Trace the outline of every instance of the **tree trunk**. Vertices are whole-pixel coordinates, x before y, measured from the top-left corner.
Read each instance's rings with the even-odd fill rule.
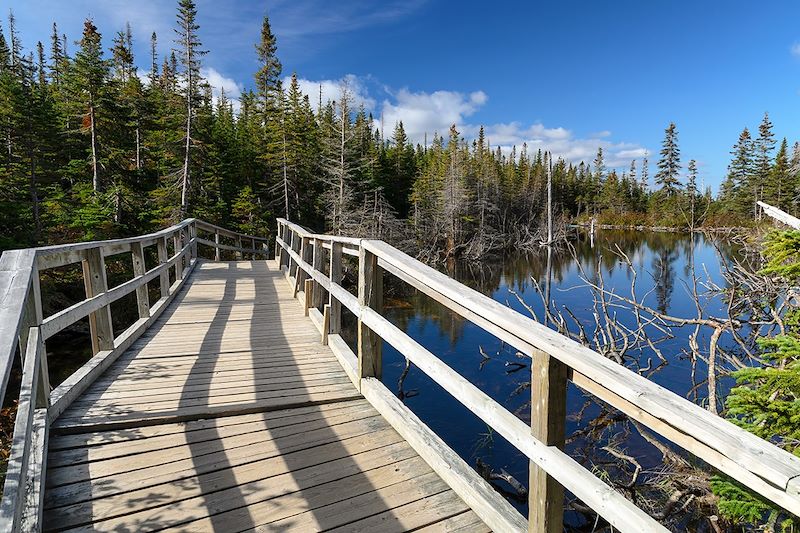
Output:
[[[135,133],[136,137],[136,169],[141,171],[141,150],[140,133],[140,129],[137,123],[137,125]]]
[[[98,160],[97,139],[95,123],[95,109],[93,103],[90,103],[89,114],[90,112],[90,121],[91,143],[92,158],[93,180],[93,189],[96,193],[100,190],[100,186],[98,168]]]

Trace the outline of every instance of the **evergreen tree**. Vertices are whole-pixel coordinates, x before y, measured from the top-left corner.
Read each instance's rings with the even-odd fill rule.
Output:
[[[73,64],[68,74],[69,80],[68,90],[73,104],[73,115],[80,117],[80,131],[89,137],[90,162],[92,177],[92,187],[95,192],[101,191],[102,187],[100,172],[101,167],[100,156],[100,145],[98,135],[98,119],[107,103],[105,90],[110,70],[108,61],[104,59],[101,39],[101,35],[91,19],[87,19],[84,23],[84,29],[82,39],[77,43],[79,47]]]
[[[772,128],[773,126],[766,112],[759,128],[759,134],[753,145],[754,155],[753,165],[754,165],[751,188],[753,192],[753,208],[754,218],[758,218],[760,211],[756,202],[762,198],[765,189],[776,189],[775,184],[770,183],[772,167],[772,152],[776,144]]]
[[[752,198],[749,193],[750,186],[753,182],[753,143],[748,129],[744,128],[739,137],[731,152],[733,158],[728,167],[728,178],[730,182],[730,198],[734,208],[742,214],[747,213],[751,204],[748,198]]]
[[[680,151],[678,146],[676,125],[671,122],[665,131],[665,136],[660,153],[660,158],[658,164],[658,171],[655,176],[655,182],[661,186],[661,191],[669,197],[673,196],[678,190],[680,186],[678,177],[680,170]]]
[[[183,70],[183,89],[186,113],[185,117],[184,156],[183,168],[181,174],[181,194],[180,215],[182,219],[188,212],[189,208],[191,181],[191,150],[193,143],[193,122],[200,84],[202,80],[200,72],[201,58],[207,52],[201,49],[202,44],[198,35],[199,26],[196,22],[197,12],[194,0],[179,0],[175,43],[179,46],[176,50],[180,55],[180,63]]]
[[[784,210],[788,210],[791,206],[790,199],[790,194],[787,194],[787,184],[790,183],[790,166],[787,139],[783,138],[776,155],[774,165],[770,170],[769,181],[768,179],[769,186],[766,196],[766,201]]]
[[[688,198],[690,206],[689,225],[690,228],[694,228],[696,219],[695,216],[695,211],[697,196],[697,179],[698,171],[696,161],[693,159],[689,161],[687,168],[687,175],[686,194]]]

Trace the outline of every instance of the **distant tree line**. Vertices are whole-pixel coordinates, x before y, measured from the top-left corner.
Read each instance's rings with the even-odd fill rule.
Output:
[[[561,221],[594,218],[602,223],[686,226],[740,224],[756,216],[755,201],[760,199],[797,212],[800,149],[796,143],[790,158],[785,139],[776,152],[772,126],[766,116],[754,141],[746,128],[734,147],[730,170],[717,200],[697,185],[698,166],[691,160],[683,174],[675,124],[668,126],[651,188],[647,158],[632,162],[623,172],[607,168],[602,147],[592,163],[572,163],[524,145],[506,150],[490,145],[482,127],[476,139],[467,141],[453,125],[446,137],[434,133],[430,145],[411,142],[400,121],[387,139],[364,108],[357,107],[347,85],[336,100],[312,104],[293,74],[285,87],[275,37],[265,17],[255,51],[260,67],[254,75],[254,88],[241,94],[238,109],[223,91],[216,99],[202,73],[203,49],[193,0],[179,0],[171,53],[158,57],[158,35],[152,33],[147,72],[138,72],[130,25],[105,40],[91,19],[86,19],[81,37],[73,42],[53,24],[48,51],[41,41],[30,51],[23,47],[12,13],[0,38],[0,249],[139,233],[192,216],[250,233],[270,233],[276,216],[284,216],[319,230],[379,237],[403,243],[407,248],[439,254],[472,256],[534,240],[542,225],[550,179],[553,211]]]

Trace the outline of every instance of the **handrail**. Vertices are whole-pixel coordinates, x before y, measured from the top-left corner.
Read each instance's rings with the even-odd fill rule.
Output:
[[[155,320],[182,286],[198,260],[198,245],[211,246],[216,260],[220,259],[222,251],[233,251],[238,260],[245,254],[269,255],[269,239],[235,232],[198,219],[191,218],[157,232],[133,237],[6,251],[0,257],[0,399],[5,396],[10,372],[18,345],[23,362],[22,385],[8,471],[0,504],[0,530],[35,530],[41,513],[42,480],[48,425]],[[52,391],[49,383],[45,341],[88,315],[90,326],[90,335],[94,357]],[[86,293],[86,299],[50,316],[43,317],[39,280],[40,271],[81,262]],[[118,335],[114,335],[110,304],[136,291],[139,320]],[[133,278],[113,288],[108,288],[105,257],[130,252],[133,265]],[[151,307],[148,291],[148,282],[160,279],[160,297]],[[145,248],[157,247],[158,264],[147,270]],[[235,245],[220,244],[220,236],[234,239]],[[198,236],[198,231],[214,234],[213,241]],[[168,257],[169,240],[174,252]],[[170,282],[170,271],[174,271],[174,282]]]
[[[417,261],[382,241],[360,240],[357,246],[359,257],[359,298],[348,292],[321,269],[322,259],[310,261],[330,249],[332,273],[334,265],[333,251],[336,247],[355,246],[353,239],[316,234],[278,218],[277,258],[298,291],[301,284],[307,292],[329,291],[328,304],[323,306],[322,324],[328,324],[322,337],[339,334],[330,327],[332,307],[342,304],[359,319],[358,360],[354,354],[339,360],[349,361],[356,382],[374,393],[376,377],[380,375],[380,349],[374,347],[374,335],[390,344],[524,453],[550,477],[582,499],[617,528],[634,531],[647,522],[649,529],[658,525],[642,511],[630,509],[633,504],[607,486],[560,451],[544,430],[536,439],[517,418],[468,382],[383,317],[379,305],[371,305],[362,296],[371,290],[380,291],[380,270],[394,275],[532,358],[533,380],[542,385],[538,371],[545,377],[542,396],[531,398],[540,413],[557,412],[558,396],[564,394],[567,379],[594,396],[614,407],[788,511],[800,517],[800,459],[570,339]],[[545,507],[531,501],[531,521],[535,512]],[[546,423],[563,424],[563,420],[547,419]],[[309,306],[315,301],[304,294]],[[558,495],[564,492],[554,491],[553,496],[558,502]],[[559,364],[566,370],[559,375]],[[379,369],[371,374],[368,368]]]

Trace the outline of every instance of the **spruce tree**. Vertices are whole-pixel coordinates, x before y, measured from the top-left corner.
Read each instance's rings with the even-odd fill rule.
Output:
[[[732,198],[733,207],[741,214],[746,214],[750,209],[750,200],[752,197],[749,192],[753,179],[753,172],[754,168],[753,157],[753,143],[748,129],[744,128],[739,137],[731,152],[733,157],[728,167],[728,175],[731,185],[730,190]]]
[[[774,189],[775,185],[770,183],[771,172],[772,168],[772,152],[776,144],[772,128],[773,126],[766,112],[759,127],[759,134],[753,145],[754,155],[753,165],[754,165],[751,184],[754,218],[758,217],[760,212],[757,203],[763,196],[765,189]]]
[[[202,44],[198,35],[199,26],[196,22],[197,14],[196,6],[194,0],[179,0],[175,43],[178,47],[175,51],[179,53],[183,77],[183,92],[185,103],[184,159],[181,174],[181,192],[180,219],[188,215],[191,189],[191,149],[193,145],[193,121],[197,103],[199,99],[199,88],[202,80],[200,72],[201,64],[201,57],[208,52],[201,49]]]
[[[657,165],[658,171],[655,176],[655,182],[661,186],[661,190],[667,197],[671,197],[678,191],[680,184],[678,177],[680,170],[680,150],[678,146],[677,133],[676,125],[671,122],[665,131],[665,136],[660,153],[660,158]]]
[[[697,196],[697,179],[698,171],[696,161],[693,159],[689,161],[687,168],[687,173],[686,194],[688,198],[690,210],[689,219],[689,226],[693,229],[695,225],[695,211]]]
[[[84,28],[81,40],[77,43],[79,47],[69,73],[70,79],[69,90],[70,98],[74,104],[73,108],[78,115],[82,115],[81,130],[84,134],[89,136],[89,144],[92,179],[92,187],[95,192],[101,191],[103,185],[101,181],[100,170],[100,152],[98,134],[98,120],[104,105],[104,91],[109,77],[109,66],[108,61],[104,59],[101,39],[101,35],[91,19],[87,19],[84,23]]]
[[[781,209],[786,210],[790,208],[789,194],[787,194],[787,185],[790,181],[790,176],[788,146],[786,138],[783,138],[776,155],[774,164],[770,171],[769,183],[770,185],[766,201],[772,203]]]

